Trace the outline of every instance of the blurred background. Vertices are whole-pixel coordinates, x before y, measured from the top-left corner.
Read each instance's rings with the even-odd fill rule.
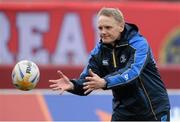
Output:
[[[124,14],[126,22],[134,23],[139,27],[140,31],[147,39],[151,47],[163,80],[168,90],[171,104],[171,120],[175,122],[180,121],[180,0],[0,0],[0,121],[109,121],[111,116],[112,108],[111,97],[111,91],[94,91],[91,95],[84,97],[77,96],[67,93],[62,96],[60,96],[58,92],[52,92],[49,87],[48,79],[58,79],[57,70],[62,70],[69,78],[78,78],[83,68],[86,64],[88,55],[98,41],[97,29],[96,22],[98,10],[103,7],[115,7],[120,9]],[[36,88],[30,91],[22,91],[15,89],[12,83],[11,76],[12,69],[17,62],[24,59],[33,61],[39,66],[41,75],[40,80]]]

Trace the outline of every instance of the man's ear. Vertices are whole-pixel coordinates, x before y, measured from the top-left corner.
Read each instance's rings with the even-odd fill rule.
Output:
[[[120,25],[120,32],[123,32],[125,23],[123,22],[121,22]]]

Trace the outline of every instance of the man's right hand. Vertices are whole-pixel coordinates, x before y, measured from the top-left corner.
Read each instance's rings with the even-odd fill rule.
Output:
[[[61,79],[51,80],[48,81],[52,83],[50,86],[51,89],[57,91],[55,90],[59,90],[61,95],[62,94],[63,94],[64,91],[73,90],[74,89],[74,85],[73,84],[66,75],[64,75],[61,71],[57,71],[60,76],[60,78]]]

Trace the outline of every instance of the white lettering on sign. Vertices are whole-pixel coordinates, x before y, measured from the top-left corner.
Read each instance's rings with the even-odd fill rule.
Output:
[[[77,13],[71,12],[64,14],[63,18],[58,18],[62,20],[62,26],[58,25],[60,30],[58,32],[51,30],[51,26],[56,26],[57,22],[52,24],[51,20],[56,18],[51,18],[50,14],[46,12],[22,12],[18,12],[6,15],[6,12],[0,12],[0,65],[5,64],[12,64],[24,59],[33,61],[40,64],[54,64],[72,66],[81,66],[87,64],[88,51],[85,39],[83,29],[83,25],[81,24],[80,15]],[[43,42],[47,36],[44,36],[45,32],[48,36],[49,33],[52,37],[52,33],[49,32],[52,31],[57,35],[57,40],[53,40],[52,44],[56,44],[48,47],[46,42]],[[96,22],[97,17],[95,14],[92,18],[92,25],[94,36],[94,40],[91,41],[94,45],[98,39]],[[51,50],[47,48],[52,46],[56,49]],[[48,40],[50,44],[52,40]],[[18,38],[12,38],[11,36],[16,37]],[[14,33],[15,29],[17,32]],[[89,30],[84,30],[85,32]]]
[[[69,64],[74,65],[82,65],[86,64],[87,58],[87,54],[84,42],[83,35],[80,22],[79,17],[77,14],[73,13],[70,13],[65,15],[62,27],[60,31],[59,37],[57,45],[55,52],[53,56],[53,62],[54,64],[58,64],[69,65]]]
[[[19,32],[19,49],[18,60],[27,59],[32,60],[39,63],[44,64],[48,63],[49,62],[48,58],[49,56],[48,51],[46,51],[43,47],[43,39],[42,37],[44,32],[47,32],[49,28],[49,18],[48,14],[44,13],[18,13],[17,16],[17,25]]]
[[[13,56],[11,52],[9,51],[8,44],[10,36],[10,24],[7,17],[4,13],[0,12],[0,64],[9,64],[13,63]]]

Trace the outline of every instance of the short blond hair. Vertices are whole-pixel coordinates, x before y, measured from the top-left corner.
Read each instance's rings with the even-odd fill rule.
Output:
[[[124,24],[124,17],[122,12],[117,8],[108,8],[104,7],[101,9],[100,10],[98,13],[98,16],[102,16],[101,15],[105,16],[112,17],[117,21],[121,23],[122,21]]]

